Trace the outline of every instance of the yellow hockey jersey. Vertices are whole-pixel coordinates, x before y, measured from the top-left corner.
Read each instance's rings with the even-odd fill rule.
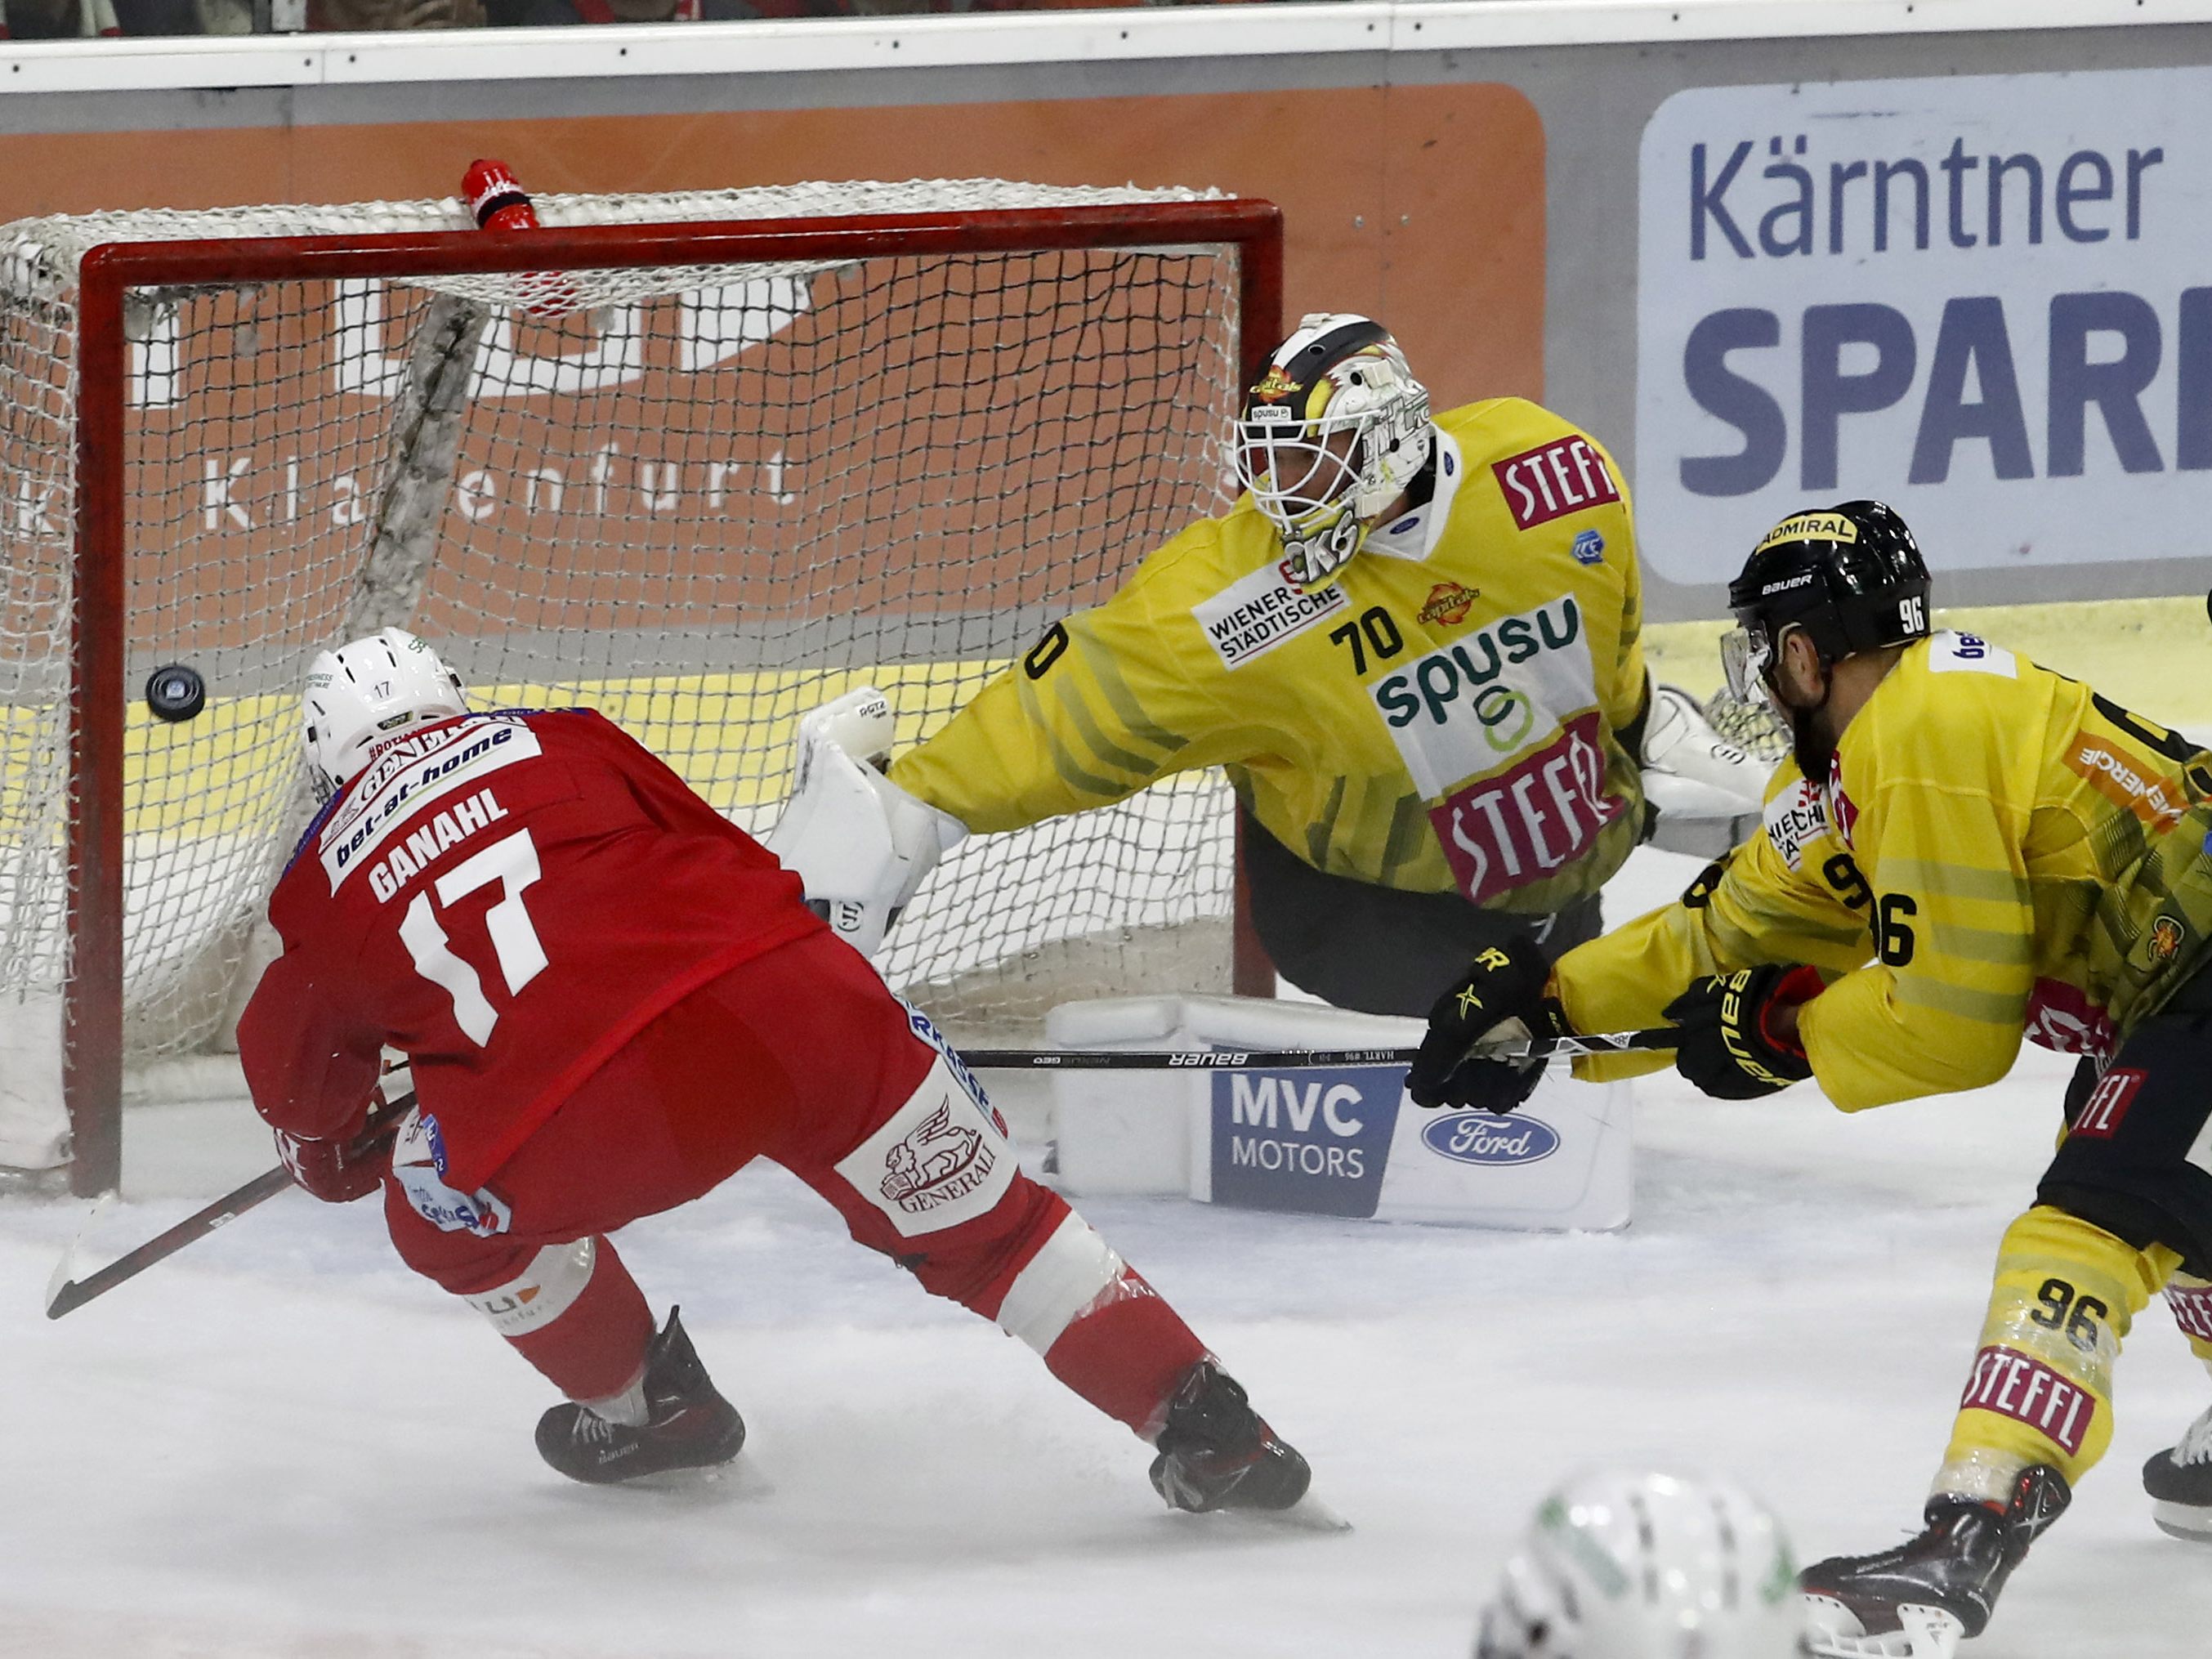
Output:
[[[976,831],[1000,831],[1117,800],[1171,773],[1221,764],[1241,799],[1273,837],[1322,871],[1400,890],[1461,892],[1486,906],[1541,915],[1598,890],[1634,845],[1644,817],[1638,770],[1615,736],[1644,704],[1640,597],[1629,505],[1611,459],[1593,439],[1535,404],[1506,398],[1438,416],[1437,488],[1431,502],[1378,529],[1332,584],[1305,591],[1286,578],[1278,534],[1246,497],[1224,516],[1196,523],[1147,557],[1110,600],[1056,623],[1026,657],[996,678],[945,728],[894,763],[892,780]]]
[[[1799,1030],[1818,1082],[1846,1110],[1990,1084],[2008,1071],[2023,1034],[2060,1051],[2105,1054],[2201,963],[2212,928],[2212,754],[2072,681],[1972,635],[1945,632],[1911,646],[1844,730],[1829,778],[1814,785],[1787,761],[1771,783],[1763,832],[1706,871],[1680,900],[1563,957],[1556,985],[1574,1027],[1589,1032],[1645,1027],[1697,976],[1762,963],[1805,961],[1842,976],[1802,1011]],[[1584,1076],[1617,1076],[1666,1064],[1664,1054],[1579,1062]]]

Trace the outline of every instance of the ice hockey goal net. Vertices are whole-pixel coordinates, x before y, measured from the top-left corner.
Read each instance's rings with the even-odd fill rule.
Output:
[[[1144,552],[1222,501],[1236,396],[1279,324],[1280,219],[1268,204],[1172,192],[928,181],[780,187],[674,197],[541,197],[538,231],[478,233],[458,201],[22,221],[0,234],[0,1166],[68,1166],[79,1191],[114,1184],[125,1066],[222,1044],[246,986],[264,897],[305,818],[294,691],[312,649],[389,623],[432,637],[483,706],[595,705],[626,726],[741,824],[765,828],[785,794],[796,716],[864,678],[891,694],[905,739],[934,730],[1063,609],[1102,599]],[[891,982],[966,1035],[1012,1033],[1061,996],[1229,982],[1232,871],[1229,792],[1217,774],[1170,781],[1116,809],[964,845],[933,878],[879,961]],[[150,670],[191,665],[210,691],[196,718],[159,721],[141,697]]]

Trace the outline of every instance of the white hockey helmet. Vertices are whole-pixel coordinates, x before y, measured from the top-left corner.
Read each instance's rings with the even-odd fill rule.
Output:
[[[1282,538],[1291,575],[1303,587],[1325,583],[1360,549],[1373,522],[1389,509],[1431,458],[1434,441],[1428,392],[1412,374],[1399,345],[1379,323],[1354,313],[1310,313],[1271,356],[1266,374],[1249,392],[1242,416],[1236,476]]]
[[[1805,1620],[1791,1552],[1779,1521],[1765,1506],[1731,1482],[1607,1469],[1577,1476],[1542,1502],[1521,1549],[1508,1561],[1498,1591],[1482,1615],[1475,1659],[1792,1659],[1804,1652]]]
[[[378,633],[318,653],[308,667],[301,705],[310,775],[319,798],[326,800],[362,770],[377,744],[410,728],[468,712],[461,682],[422,640],[398,628],[386,628]]]

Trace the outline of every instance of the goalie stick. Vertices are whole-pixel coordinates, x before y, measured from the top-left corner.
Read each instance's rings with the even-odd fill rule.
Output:
[[[46,1310],[48,1319],[57,1319],[133,1278],[160,1261],[208,1236],[294,1184],[290,1172],[281,1164],[261,1174],[81,1280],[64,1277],[74,1255],[74,1246],[60,1265],[47,1293]],[[388,1104],[382,1134],[390,1135],[416,1102],[411,1091]]]
[[[987,1049],[958,1049],[962,1060],[972,1069],[1286,1069],[1411,1065],[1418,1051],[1413,1048],[1233,1050],[1151,1050],[1147,1051]],[[1666,1026],[1632,1031],[1527,1039],[1486,1046],[1474,1052],[1469,1058],[1553,1060],[1632,1050],[1668,1050],[1679,1046],[1680,1028]]]

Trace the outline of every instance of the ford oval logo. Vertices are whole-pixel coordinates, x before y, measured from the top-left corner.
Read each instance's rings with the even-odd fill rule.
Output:
[[[1431,1150],[1445,1158],[1470,1164],[1502,1165],[1529,1164],[1551,1156],[1560,1146],[1560,1135],[1549,1126],[1532,1118],[1517,1115],[1498,1115],[1480,1111],[1457,1111],[1438,1118],[1424,1127],[1420,1137]]]

